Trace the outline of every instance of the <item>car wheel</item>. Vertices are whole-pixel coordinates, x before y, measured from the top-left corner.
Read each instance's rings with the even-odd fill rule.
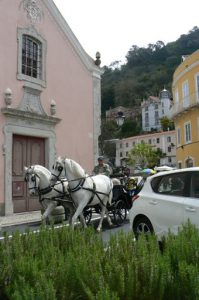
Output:
[[[139,235],[143,234],[147,236],[148,235],[153,233],[154,231],[151,223],[148,218],[144,217],[140,217],[136,219],[133,226],[133,231],[136,238],[140,237],[139,236]]]

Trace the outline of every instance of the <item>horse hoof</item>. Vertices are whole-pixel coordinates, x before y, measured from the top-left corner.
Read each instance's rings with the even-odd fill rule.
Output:
[[[101,229],[97,228],[96,231],[98,233],[102,232],[101,231]]]

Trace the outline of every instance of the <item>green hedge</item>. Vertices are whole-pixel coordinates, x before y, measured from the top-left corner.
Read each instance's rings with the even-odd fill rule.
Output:
[[[132,233],[126,234],[121,231],[117,234],[111,237],[110,242],[104,245],[101,236],[91,228],[84,230],[77,228],[73,231],[70,227],[63,227],[58,229],[41,227],[39,233],[35,234],[27,230],[25,236],[16,231],[11,240],[5,233],[5,238],[0,244],[0,284],[1,296],[8,299],[37,300],[47,299],[52,300],[57,299],[78,300],[82,299],[87,300],[133,300],[157,300],[161,299],[166,300],[199,299],[199,231],[188,222],[176,237],[171,234],[163,240],[163,251],[160,250],[157,240],[154,236],[148,238],[142,237],[135,243]]]

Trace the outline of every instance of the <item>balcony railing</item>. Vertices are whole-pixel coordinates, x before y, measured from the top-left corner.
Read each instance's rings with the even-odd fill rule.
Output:
[[[170,113],[172,118],[176,117],[177,115],[182,113],[193,108],[197,106],[199,107],[199,98],[197,93],[195,93],[183,98],[182,97],[178,103],[174,103],[171,109],[171,113]]]

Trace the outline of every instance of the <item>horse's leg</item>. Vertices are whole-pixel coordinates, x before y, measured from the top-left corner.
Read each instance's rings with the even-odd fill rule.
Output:
[[[80,220],[83,227],[86,228],[87,227],[86,222],[84,216],[84,215],[82,212],[80,215]]]
[[[100,206],[102,207],[101,212],[101,218],[99,224],[97,228],[97,231],[100,232],[101,230],[102,225],[105,214],[106,214],[108,223],[109,223],[109,226],[112,226],[113,224],[109,215],[109,212],[107,208],[105,202],[104,205]]]
[[[100,221],[97,228],[97,232],[100,232],[102,227],[102,223],[105,215],[106,209],[107,208],[103,205],[101,205],[101,216]]]
[[[78,217],[80,216],[81,219],[83,219],[84,219],[83,224],[85,229],[87,227],[84,217],[82,218],[82,215],[81,217],[80,214],[83,215],[83,210],[86,205],[86,202],[82,200],[81,201],[76,210],[75,213],[72,218],[72,222],[71,223],[73,229],[74,227],[74,225]]]
[[[113,224],[109,215],[109,212],[107,208],[106,207],[105,211],[107,218],[107,220],[109,224],[109,226],[113,226]]]
[[[48,204],[46,209],[41,218],[42,218],[42,223],[43,221],[45,222],[48,216],[52,213],[53,209],[57,206],[57,201],[49,201],[49,204]]]

